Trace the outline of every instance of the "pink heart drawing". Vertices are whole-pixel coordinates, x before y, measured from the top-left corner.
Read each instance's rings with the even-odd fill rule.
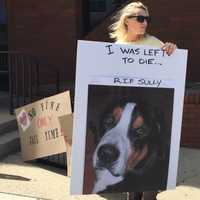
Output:
[[[19,120],[20,124],[22,124],[24,126],[28,125],[27,124],[27,116],[25,112],[24,111],[21,115],[20,117],[19,115]]]

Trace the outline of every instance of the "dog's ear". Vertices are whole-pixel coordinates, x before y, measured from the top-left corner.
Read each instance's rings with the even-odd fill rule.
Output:
[[[162,159],[166,156],[165,155],[167,144],[167,139],[165,123],[165,115],[161,108],[156,106],[145,103],[142,103],[142,105],[140,104],[138,111],[139,115],[142,115],[144,118],[144,125],[148,127],[149,132],[148,136],[149,146],[153,149],[158,153],[158,158],[159,156],[161,160]]]
[[[163,160],[164,159],[166,155],[166,151],[168,147],[168,142],[166,129],[165,118],[164,112],[160,109],[156,109],[155,111],[155,115],[156,119],[155,117],[156,124],[155,122],[156,128],[155,126],[155,131],[157,134],[157,142],[160,144],[156,147],[158,148],[158,153],[159,159]]]
[[[165,134],[163,133],[164,129],[164,112],[160,109],[155,107],[154,110],[154,121],[155,127],[157,134]]]

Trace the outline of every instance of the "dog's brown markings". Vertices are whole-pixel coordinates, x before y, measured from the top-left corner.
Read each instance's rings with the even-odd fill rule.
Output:
[[[133,151],[129,158],[127,162],[127,170],[135,169],[134,168],[139,162],[144,159],[145,155],[146,156],[148,152],[148,147],[146,144],[142,149]]]
[[[133,124],[133,128],[136,129],[140,127],[141,127],[144,122],[144,120],[142,116],[138,116],[134,121]]]
[[[115,119],[116,123],[117,122],[120,120],[123,110],[121,107],[116,107],[113,111],[113,115]]]
[[[148,151],[148,147],[146,144],[142,149],[136,150],[133,151],[129,158],[127,162],[127,170],[131,170],[132,169],[142,160],[143,160],[146,155],[147,155]],[[120,119],[123,112],[123,108],[119,106],[120,107],[116,107],[113,111],[113,116],[116,122],[118,122]],[[132,125],[134,129],[138,129],[137,128],[141,127],[144,122],[144,120],[142,116],[138,116],[134,121]]]

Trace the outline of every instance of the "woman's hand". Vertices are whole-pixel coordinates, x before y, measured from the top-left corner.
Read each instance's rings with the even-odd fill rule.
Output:
[[[165,52],[166,50],[166,53],[170,56],[177,48],[176,44],[168,42],[167,42],[161,47]]]

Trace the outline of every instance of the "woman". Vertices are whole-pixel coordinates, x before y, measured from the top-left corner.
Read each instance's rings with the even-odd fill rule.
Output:
[[[138,45],[142,44],[143,45],[148,45],[156,47],[159,47],[166,51],[168,55],[171,55],[174,51],[177,48],[175,44],[168,42],[164,43],[155,37],[150,35],[146,33],[147,28],[151,20],[150,16],[149,15],[148,8],[140,2],[132,2],[124,7],[122,10],[120,10],[114,18],[116,19],[116,22],[110,26],[110,37],[116,41],[118,43],[129,43]]]
[[[157,38],[148,34],[146,31],[148,26],[151,21],[151,19],[149,15],[148,9],[145,5],[140,2],[132,2],[127,5],[117,13],[117,15],[113,18],[117,21],[111,25],[110,28],[111,32],[110,33],[110,37],[116,41],[118,43],[132,44],[139,45],[148,45],[161,48],[166,51],[167,54],[170,55],[174,52],[176,48],[177,48],[175,44],[168,42],[164,43]],[[136,192],[134,195],[134,200],[139,200],[142,198],[145,200],[151,200],[156,199],[156,196],[157,192],[144,192],[143,196],[142,193]],[[132,199],[132,194],[130,194],[128,199]]]

